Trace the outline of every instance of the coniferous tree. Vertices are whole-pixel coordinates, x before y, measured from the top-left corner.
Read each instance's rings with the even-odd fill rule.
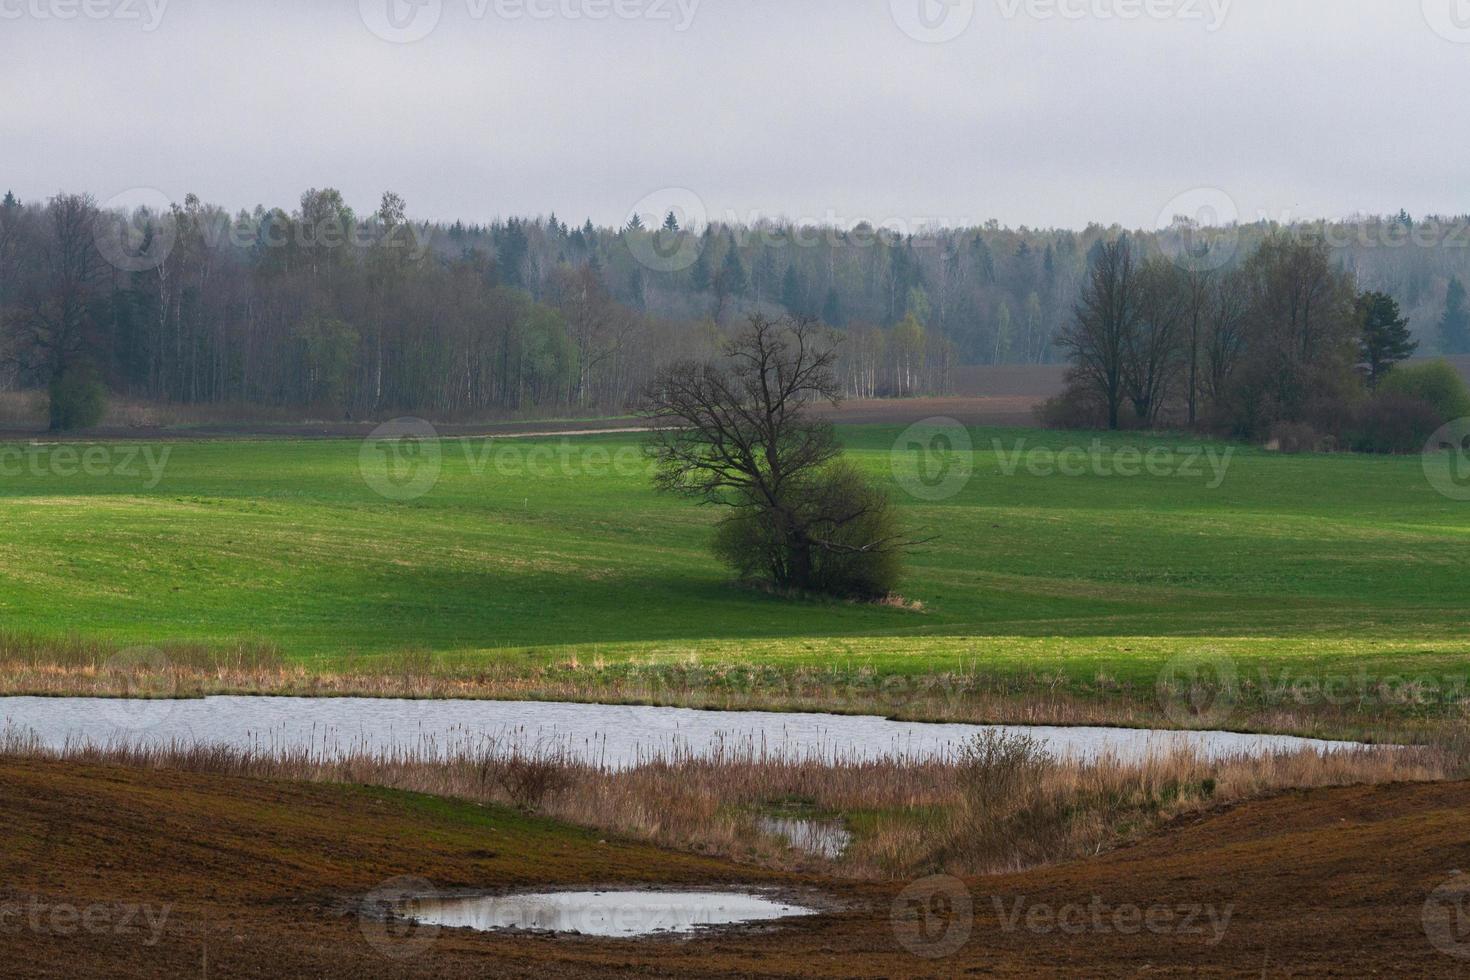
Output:
[[[710,246],[712,242],[712,235],[708,227],[701,240],[697,256],[690,269],[690,287],[696,293],[705,293],[711,288],[713,278],[710,265]]]
[[[647,305],[645,283],[642,268],[636,265],[629,274],[629,303],[635,309],[641,311],[645,310]]]
[[[725,254],[720,274],[722,288],[728,294],[734,296],[742,296],[748,291],[749,283],[747,274],[732,234]]]
[[[798,315],[805,309],[804,290],[800,274],[793,262],[787,266],[783,281],[781,299],[782,305],[793,315]]]
[[[500,234],[496,236],[497,256],[497,266],[502,281],[507,285],[525,288],[524,266],[529,250],[529,242],[519,219],[512,218],[506,224]]]
[[[778,277],[773,249],[763,244],[759,249],[758,258],[753,268],[752,283],[756,302],[760,303],[763,299],[773,295],[777,286]]]
[[[841,308],[839,295],[835,287],[830,287],[823,305],[822,319],[827,325],[840,327],[844,325]]]
[[[1445,354],[1470,354],[1470,306],[1467,302],[1466,288],[1457,276],[1450,280],[1444,312],[1439,325],[1440,342],[1441,352]]]
[[[1360,323],[1359,358],[1368,387],[1375,389],[1394,364],[1411,356],[1418,347],[1417,342],[1413,341],[1408,329],[1409,320],[1401,315],[1398,303],[1388,294],[1380,292],[1368,292],[1359,296],[1356,303],[1356,312]]]

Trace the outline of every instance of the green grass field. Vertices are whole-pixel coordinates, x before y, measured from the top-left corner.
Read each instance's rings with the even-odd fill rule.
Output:
[[[535,662],[568,657],[701,658],[706,662],[860,665],[909,674],[958,668],[1144,679],[1171,655],[1203,649],[1300,669],[1465,670],[1470,647],[1463,604],[1470,582],[1470,506],[1437,494],[1417,457],[1285,456],[1237,446],[1220,485],[1208,463],[1185,475],[1073,476],[1003,472],[1014,448],[1089,446],[1093,435],[974,429],[974,475],[956,496],[924,502],[896,487],[889,460],[899,427],[845,427],[840,432],[853,458],[891,485],[916,536],[937,536],[913,555],[903,593],[922,610],[787,600],[734,586],[706,550],[714,512],[652,492],[643,463],[610,473],[607,459],[631,459],[637,435],[443,443],[441,476],[429,494],[410,501],[385,500],[362,478],[358,441],[202,441],[173,443],[156,487],[138,447],[117,443],[75,460],[54,448],[7,447],[0,472],[0,630],[40,636],[77,635],[122,643],[259,641],[324,667],[356,657],[410,650]],[[1200,443],[1126,434],[1101,439],[1105,452]],[[537,476],[520,464],[536,451]]]

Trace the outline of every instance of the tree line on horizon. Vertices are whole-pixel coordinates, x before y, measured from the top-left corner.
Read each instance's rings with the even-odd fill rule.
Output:
[[[848,398],[947,393],[953,368],[969,364],[1056,363],[1066,354],[1055,342],[1089,276],[1091,256],[1121,230],[1094,225],[1079,232],[986,226],[897,235],[862,224],[850,229],[798,228],[778,221],[682,228],[672,214],[656,229],[635,218],[622,228],[569,225],[553,215],[482,223],[414,223],[400,197],[386,193],[373,213],[358,215],[335,189],[312,189],[291,210],[262,208],[232,213],[190,195],[164,212],[107,213],[84,194],[60,194],[44,202],[0,201],[0,389],[51,389],[54,426],[86,424],[105,394],[146,401],[304,408],[361,420],[399,411],[448,417],[514,413],[621,411],[664,362],[712,354],[736,326],[753,314],[818,319],[844,337],[834,372]],[[1420,340],[1424,349],[1470,350],[1463,283],[1470,275],[1467,253],[1446,242],[1436,247],[1336,249],[1333,261],[1415,309],[1441,306],[1458,331]],[[671,242],[689,258],[673,265],[639,259],[668,253]],[[1146,251],[1169,248],[1168,232],[1136,238]],[[1247,243],[1269,236],[1270,227],[1253,225],[1238,230]]]
[[[1096,244],[1089,260],[1089,275],[1058,343],[1070,359],[1066,391],[1040,408],[1043,421],[1061,427],[1202,429],[1275,444],[1293,450],[1340,448],[1378,452],[1417,452],[1443,424],[1470,415],[1470,394],[1458,372],[1445,361],[1401,367],[1420,348],[1396,299],[1386,292],[1361,287],[1357,277],[1334,256],[1326,241],[1311,234],[1278,232],[1243,255],[1215,256],[1206,244],[1170,257],[1146,254],[1128,235]],[[1453,279],[1441,326],[1448,334],[1463,315],[1464,292]]]

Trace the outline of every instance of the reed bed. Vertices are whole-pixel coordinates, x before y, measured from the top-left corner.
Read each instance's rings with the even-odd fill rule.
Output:
[[[364,784],[511,807],[607,833],[776,868],[813,869],[853,878],[894,879],[929,873],[977,874],[1017,870],[1102,851],[1136,839],[1173,818],[1288,789],[1464,777],[1470,738],[1434,747],[1372,747],[1324,753],[1317,749],[1210,760],[1192,751],[1171,751],[1142,761],[1054,759],[1027,737],[986,733],[945,759],[921,761],[894,756],[862,760],[780,755],[737,741],[700,755],[678,752],[649,756],[628,769],[600,765],[558,743],[484,740],[446,745],[431,742],[382,750],[331,745],[242,747],[200,742],[73,742],[49,748],[26,731],[0,731],[0,756],[314,782]],[[799,852],[760,828],[762,815],[792,810],[844,821],[854,834],[852,845],[837,859]]]

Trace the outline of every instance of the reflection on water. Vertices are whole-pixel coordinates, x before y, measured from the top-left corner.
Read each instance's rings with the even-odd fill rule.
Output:
[[[795,849],[831,860],[839,859],[851,842],[852,835],[840,820],[821,820],[785,817],[761,817],[756,824],[762,832],[783,838]]]
[[[590,936],[624,938],[670,933],[688,933],[706,927],[765,921],[815,914],[812,910],[752,894],[693,892],[624,891],[620,892],[566,892],[449,899],[412,899],[394,910],[400,917],[448,928],[467,928],[485,931],[511,929],[582,934]]]
[[[145,702],[86,698],[0,698],[0,725],[32,730],[46,745],[59,748],[69,740],[99,742],[114,740],[227,744],[269,752],[336,756],[353,750],[441,756],[462,751],[554,750],[582,761],[622,769],[655,756],[740,756],[856,760],[887,756],[910,760],[940,758],[988,726],[899,722],[879,717],[755,712],[714,712],[675,708],[534,702],[404,700],[340,698],[213,697],[207,699]],[[1123,729],[1004,726],[995,730],[1030,735],[1055,755],[1089,758],[1106,752],[1126,761],[1185,746],[1212,757],[1266,753],[1314,746],[1323,749],[1349,747],[1349,743],[1216,732],[1165,732]]]

